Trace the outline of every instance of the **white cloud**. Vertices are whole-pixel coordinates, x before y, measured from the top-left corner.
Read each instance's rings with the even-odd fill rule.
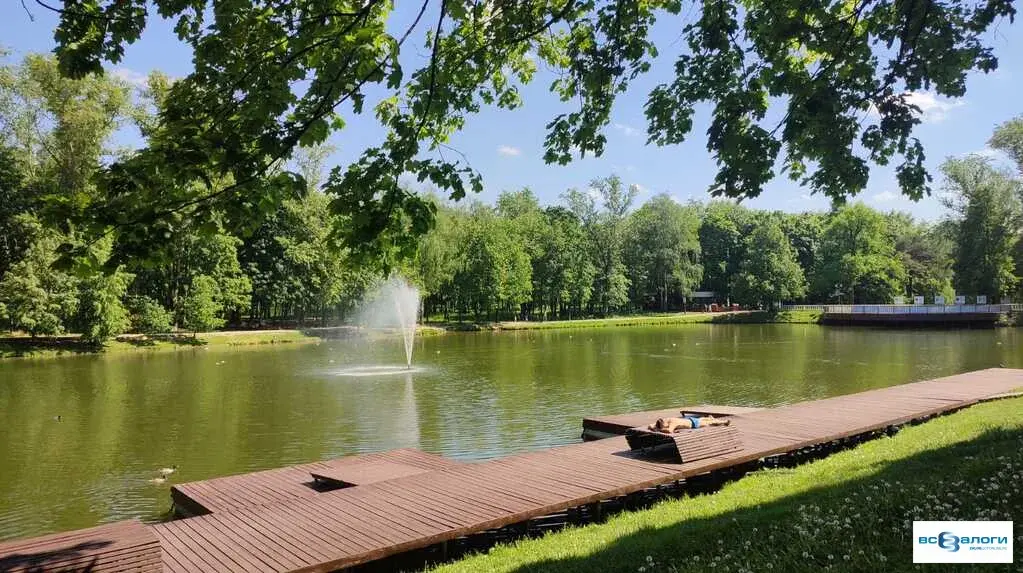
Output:
[[[506,145],[502,145],[497,148],[497,152],[502,155],[512,157],[521,155],[521,150],[516,147]]]
[[[629,137],[636,136],[640,134],[640,130],[627,124],[619,123],[613,123],[612,127],[620,131],[625,135]]]
[[[940,96],[932,92],[921,91],[906,93],[906,101],[911,104],[917,106],[920,110],[921,120],[926,123],[934,123],[942,121],[946,119],[952,109],[963,106],[966,102],[961,99],[951,99]]]
[[[646,193],[650,190],[649,189],[638,183],[634,183],[629,186],[633,189],[634,189],[637,194],[642,194]]]
[[[917,106],[919,110],[918,115],[923,123],[937,123],[945,120],[953,109],[964,106],[967,102],[962,99],[950,99],[925,90],[918,92],[907,92],[903,94],[907,103]],[[875,119],[880,117],[879,111],[873,103],[869,103],[867,115]]]
[[[1002,160],[1005,156],[999,151],[989,147],[986,147],[978,151],[972,153],[969,155],[975,155],[983,157],[988,159],[995,160]]]
[[[147,75],[125,67],[116,67],[109,71],[110,75],[119,79],[137,88],[144,88],[147,84]]]
[[[870,201],[874,203],[886,203],[891,202],[899,198],[899,194],[888,190],[874,194],[870,197]]]

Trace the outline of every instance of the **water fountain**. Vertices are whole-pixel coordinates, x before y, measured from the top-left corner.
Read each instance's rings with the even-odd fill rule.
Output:
[[[411,369],[412,356],[414,348],[414,339],[416,332],[420,300],[419,295],[419,290],[404,280],[395,276],[386,283],[383,294],[383,298],[392,298],[394,306],[398,325],[400,329],[403,339],[406,357],[406,368]]]
[[[400,333],[404,344],[405,360],[404,368],[392,366],[365,366],[349,368],[341,371],[338,375],[351,376],[363,376],[386,375],[412,371],[412,360],[419,310],[420,299],[419,290],[402,277],[394,275],[367,297],[357,315],[356,322],[372,329],[397,329]]]

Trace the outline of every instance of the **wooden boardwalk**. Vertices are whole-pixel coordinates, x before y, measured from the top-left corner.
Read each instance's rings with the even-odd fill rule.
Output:
[[[261,506],[289,500],[314,497],[322,492],[313,476],[322,477],[324,481],[338,481],[332,477],[345,470],[364,476],[362,484],[456,466],[459,462],[411,448],[390,451],[353,456],[195,482],[179,484],[172,487],[171,494],[176,509],[179,513],[192,516]]]
[[[703,404],[694,406],[681,406],[672,408],[612,415],[589,417],[583,419],[583,431],[582,438],[586,440],[601,439],[624,434],[630,428],[648,425],[659,417],[679,417],[681,410],[688,413],[721,416],[733,416],[746,414],[757,411],[763,408],[719,405]]]
[[[95,571],[236,572],[324,572],[363,563],[472,534],[552,514],[768,457],[883,429],[956,409],[1023,389],[1023,370],[993,369],[774,408],[732,412],[732,426],[738,431],[743,449],[688,463],[674,463],[629,450],[623,436],[619,436],[474,463],[457,463],[415,450],[400,450],[175,486],[175,495],[210,513],[146,527],[130,522],[0,545],[0,565],[35,565],[33,571],[67,570],[46,564],[88,565],[91,559],[103,566]],[[675,415],[675,409],[613,417],[608,424],[649,423],[652,415]],[[319,492],[309,486],[313,473],[349,487]],[[98,534],[102,539],[88,547],[77,544]],[[103,557],[80,554],[85,548],[107,554]]]
[[[736,415],[732,423],[741,433],[743,450],[690,463],[676,464],[649,460],[629,450],[622,436],[448,468],[264,505],[159,524],[152,527],[161,544],[166,572],[330,571],[598,501],[781,453],[885,428],[973,404],[984,399],[1023,388],[1023,370],[994,369]]]
[[[31,539],[0,543],[0,573],[33,573],[47,571],[105,573],[156,573],[163,571],[161,545],[151,528],[134,519],[71,532],[54,534]]]

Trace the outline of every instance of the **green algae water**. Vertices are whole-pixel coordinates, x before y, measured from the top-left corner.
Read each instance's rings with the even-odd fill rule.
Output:
[[[411,446],[461,459],[480,459],[579,441],[582,416],[702,403],[766,406],[844,394],[994,366],[1023,367],[1023,330],[891,330],[792,325],[696,325],[461,334],[416,339],[412,371],[406,371],[402,341],[324,341],[318,344],[265,346],[0,361],[0,539],[42,534],[134,517],[149,521],[159,520],[170,508],[169,487],[177,483],[359,453]],[[160,467],[178,467],[165,484],[151,484]]]

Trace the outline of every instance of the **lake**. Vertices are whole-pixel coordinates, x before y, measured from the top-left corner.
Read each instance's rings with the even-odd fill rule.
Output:
[[[43,359],[11,359],[0,363],[0,539],[41,534],[134,517],[156,521],[169,510],[169,484],[397,447],[414,447],[462,459],[480,459],[579,441],[582,416],[704,403],[768,406],[849,393],[994,366],[1023,367],[1023,337],[1019,329],[910,331],[794,325],[698,325],[453,334],[419,338],[415,344],[415,372],[386,376],[339,376],[350,367],[404,363],[401,341],[326,341],[316,344],[224,348]],[[159,467],[179,467],[167,485],[149,484]]]

